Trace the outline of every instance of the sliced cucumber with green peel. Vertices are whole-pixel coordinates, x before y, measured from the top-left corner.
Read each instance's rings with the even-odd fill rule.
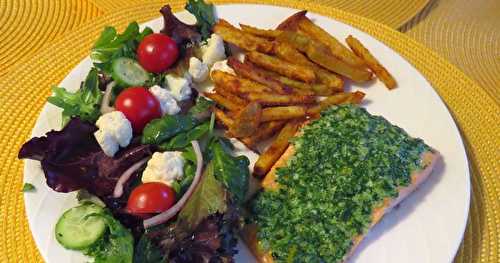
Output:
[[[57,241],[66,248],[80,250],[87,248],[101,238],[106,230],[106,224],[105,220],[98,216],[88,216],[90,215],[103,212],[103,208],[94,204],[84,204],[67,210],[59,219],[55,228],[55,233]]]
[[[121,57],[113,60],[112,65],[112,77],[119,85],[126,86],[143,86],[149,78],[149,74],[144,70],[138,62],[131,58]]]

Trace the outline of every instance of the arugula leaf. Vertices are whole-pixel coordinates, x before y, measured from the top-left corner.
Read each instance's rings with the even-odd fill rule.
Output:
[[[103,238],[96,242],[84,251],[84,254],[93,257],[95,263],[131,263],[133,259],[134,247],[134,240],[132,235],[129,230],[122,225],[108,212],[104,212],[102,213],[89,215],[92,216],[96,216],[104,219],[108,228],[108,231]]]
[[[172,138],[170,140],[159,145],[159,149],[163,151],[179,150],[189,146],[191,141],[200,139],[202,137],[209,131],[210,126],[210,122],[206,122],[201,124],[186,132],[178,134]]]
[[[217,140],[211,145],[212,155],[212,161],[214,165],[214,172],[215,176],[228,190],[232,195],[235,201],[240,204],[243,203],[248,189],[249,177],[249,168],[248,170],[249,161],[246,156],[242,156],[234,157],[229,153],[230,149],[228,149],[221,140]]]
[[[227,205],[226,192],[224,188],[214,176],[214,163],[209,163],[205,169],[201,179],[193,193],[178,215],[178,220],[179,226],[187,232],[193,231],[198,224],[204,219],[210,215],[218,212],[223,213],[227,210]]]
[[[111,64],[112,60],[121,57],[135,58],[136,54],[136,50],[139,43],[146,36],[154,32],[147,26],[141,33],[139,30],[139,25],[135,22],[130,23],[122,34],[117,34],[116,28],[110,27],[105,27],[105,28],[91,50],[91,58],[94,62],[94,66],[106,73],[110,74],[111,70]]]
[[[36,191],[36,187],[32,184],[28,183],[24,183],[22,190],[22,192],[32,192]]]
[[[186,4],[185,9],[195,16],[197,21],[196,25],[202,36],[202,42],[209,38],[212,31],[212,27],[215,25],[216,21],[213,4],[209,3],[208,5],[204,0],[188,0]]]
[[[133,263],[155,263],[164,261],[164,257],[161,250],[151,241],[147,234],[143,234],[139,240],[135,248],[134,254],[134,258]]]
[[[63,88],[57,87],[52,87],[53,95],[47,99],[48,102],[63,109],[62,115],[63,123],[63,127],[66,125],[70,118],[78,116],[83,120],[91,122],[95,122],[100,115],[99,106],[103,95],[99,88],[99,81],[97,69],[92,68],[88,74],[80,89],[74,93],[69,92]]]

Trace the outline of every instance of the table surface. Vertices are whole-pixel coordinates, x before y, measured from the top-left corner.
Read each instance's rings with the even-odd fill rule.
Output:
[[[474,140],[474,134],[463,115],[475,109],[466,109],[454,110],[455,105],[449,96],[440,93],[454,114],[459,126],[462,130],[472,162],[471,163],[473,193],[468,225],[462,246],[456,257],[455,262],[498,262],[500,228],[499,191],[498,183],[500,152],[500,133],[498,133],[500,92],[500,15],[500,0],[415,0],[409,1],[387,0],[367,1],[357,0],[322,0],[320,1],[302,1],[304,6],[324,5],[337,8],[372,19],[398,30],[436,52],[453,64],[473,80],[469,85],[479,84],[480,89],[488,95],[477,94],[486,102],[493,105],[484,105],[494,109],[488,111],[492,116],[484,118],[495,132],[486,145],[494,149],[483,154],[483,149],[476,147],[481,143]],[[64,39],[73,32],[86,25],[91,24],[97,19],[118,12],[122,9],[142,5],[154,6],[160,5],[162,1],[116,0],[0,0],[0,72],[0,83],[9,83],[10,74],[21,73],[28,63],[38,58],[54,44],[69,41],[78,41],[78,39]],[[16,212],[20,207],[7,207],[0,198],[0,219],[7,218],[9,212]],[[31,237],[16,237],[16,242],[31,244],[28,249],[33,249]],[[6,96],[2,91],[0,100],[10,102],[16,98]],[[0,244],[0,250],[12,251],[9,245]],[[6,182],[0,177],[0,190],[10,190],[3,186]],[[0,259],[14,260],[8,256],[0,256]],[[10,110],[0,105],[3,112]],[[270,4],[284,1],[266,1]],[[457,90],[468,90],[464,87],[457,87]],[[0,86],[0,92],[8,87]],[[10,143],[4,139],[1,145]],[[13,172],[2,169],[2,175],[7,172]],[[213,1],[218,3],[231,1]],[[39,256],[35,260],[41,260]]]

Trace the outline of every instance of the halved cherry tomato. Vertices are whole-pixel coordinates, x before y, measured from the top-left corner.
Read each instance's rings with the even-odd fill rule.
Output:
[[[141,133],[145,125],[154,119],[161,117],[161,110],[159,102],[153,94],[143,87],[132,87],[126,89],[119,94],[115,102],[115,108],[123,113],[130,122],[135,133]]]
[[[179,50],[175,41],[169,37],[163,34],[158,33],[154,33],[147,36],[142,40],[138,47],[137,52],[137,58],[141,66],[145,69],[150,72],[156,73],[160,73],[166,71],[177,59],[179,54]]]
[[[140,185],[133,190],[129,197],[127,204],[127,209],[130,213],[135,214],[160,213],[167,210],[174,205],[175,201],[175,191],[167,185],[162,183],[156,182],[148,182]]]

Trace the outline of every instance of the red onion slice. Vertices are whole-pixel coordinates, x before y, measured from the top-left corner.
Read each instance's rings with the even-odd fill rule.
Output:
[[[155,216],[143,221],[144,228],[147,228],[161,224],[166,222],[177,214],[181,209],[194,191],[201,178],[202,174],[203,162],[203,158],[200,147],[197,141],[191,141],[197,160],[197,164],[195,176],[190,186],[186,192],[178,202],[173,206],[169,209]]]
[[[116,184],[114,189],[113,196],[115,198],[119,198],[123,193],[123,185],[128,181],[132,174],[136,171],[147,161],[148,161],[149,157],[147,157],[129,167],[120,177]]]
[[[100,108],[101,113],[103,114],[114,111],[116,109],[113,107],[109,106],[110,98],[111,98],[111,94],[113,87],[117,84],[113,81],[108,84],[107,83],[106,89],[104,93]]]

